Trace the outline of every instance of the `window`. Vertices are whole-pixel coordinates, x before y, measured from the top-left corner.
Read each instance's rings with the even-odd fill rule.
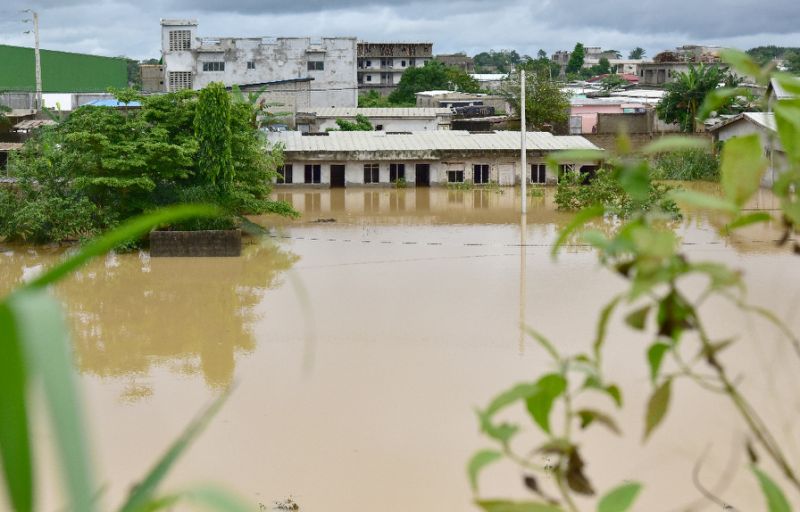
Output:
[[[364,164],[364,183],[366,184],[379,182],[379,164]]]
[[[308,61],[308,70],[311,71],[320,71],[324,70],[324,62],[322,61]]]
[[[407,61],[403,60],[401,62],[401,67],[406,67],[406,62]]]
[[[485,184],[489,182],[489,165],[483,164],[477,164],[473,166],[473,182],[476,184]]]
[[[308,164],[310,165],[305,165],[304,174],[304,182],[317,184],[321,183],[321,165],[312,165]]]
[[[221,72],[225,70],[225,63],[220,61],[213,61],[209,62],[203,62],[203,72]]]
[[[169,91],[172,92],[192,88],[192,72],[174,72],[170,71],[168,75],[168,81]]]
[[[191,30],[173,30],[169,31],[168,40],[168,45],[169,51],[183,51],[191,49]]]
[[[530,182],[533,183],[542,184],[546,183],[546,164],[531,164],[531,175]]]
[[[405,180],[405,164],[390,164],[390,177],[389,181],[393,183],[399,180]]]
[[[574,172],[574,164],[560,164],[559,167],[559,176],[561,176],[569,172]]]
[[[367,60],[366,63],[366,67],[371,67],[372,65],[371,60]]]
[[[247,68],[248,70],[252,70],[256,69],[255,62],[253,61],[248,61],[247,64]]]
[[[409,65],[411,67],[416,67],[416,60],[417,59],[413,58],[411,60],[410,58]]]
[[[381,67],[384,68],[389,68],[393,67],[392,64],[392,60],[390,59],[381,59]]]
[[[366,77],[366,81],[369,82],[373,81],[372,80],[372,76],[371,75],[367,75]]]
[[[460,183],[464,182],[464,170],[447,170],[447,177],[448,183]]]
[[[277,171],[278,175],[278,183],[293,183],[293,168],[291,164],[280,166]]]

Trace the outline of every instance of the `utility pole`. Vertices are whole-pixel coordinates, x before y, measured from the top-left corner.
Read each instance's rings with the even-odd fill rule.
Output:
[[[527,208],[527,157],[526,152],[527,148],[526,125],[526,113],[525,96],[526,92],[525,79],[525,69],[520,69],[520,84],[521,88],[520,95],[520,118],[521,148],[521,191],[522,195],[521,204],[521,211],[523,215],[526,214]]]
[[[39,111],[42,107],[42,90],[41,71],[40,48],[40,42],[38,18],[38,13],[30,9],[27,9],[20,12],[26,12],[31,13],[32,16],[33,30],[35,42],[35,70],[36,92],[35,109]],[[26,33],[30,33],[30,31],[26,31]]]

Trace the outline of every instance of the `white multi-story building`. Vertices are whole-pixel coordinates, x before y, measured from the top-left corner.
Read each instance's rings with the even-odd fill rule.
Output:
[[[248,89],[261,86],[271,88],[305,81],[309,86],[300,88],[292,84],[291,91],[301,91],[305,96],[304,101],[295,101],[293,107],[356,107],[358,93],[356,67],[357,41],[354,37],[323,38],[295,37],[263,37],[257,38],[197,37],[197,20],[177,19],[162,19],[162,51],[166,90],[200,89],[212,82],[221,82],[228,87],[236,85]]]
[[[433,59],[431,42],[392,42],[380,43],[358,42],[358,85],[362,92],[376,90],[382,95],[387,95],[393,91],[399,83],[403,73],[409,68],[422,67],[429,61]]]

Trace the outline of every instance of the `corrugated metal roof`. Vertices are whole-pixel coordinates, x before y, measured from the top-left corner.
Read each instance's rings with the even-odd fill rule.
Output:
[[[19,130],[29,130],[37,128],[44,126],[53,125],[57,123],[53,120],[47,119],[32,119],[30,120],[24,120],[14,125],[12,129]]]
[[[774,113],[768,112],[746,112],[735,116],[708,128],[711,131],[717,131],[724,127],[740,121],[745,120],[753,123],[768,130],[773,131],[777,131]]]
[[[382,151],[422,151],[467,150],[477,151],[520,150],[521,144],[520,133],[511,131],[499,131],[491,133],[471,133],[466,131],[438,130],[394,134],[383,132],[364,131],[360,132],[331,132],[327,135],[319,136],[304,136],[299,132],[273,132],[268,134],[269,141],[273,143],[283,143],[286,152],[359,152]],[[581,149],[600,149],[585,138],[578,136],[555,136],[547,132],[527,132],[527,149],[532,150],[542,150],[551,151]]]
[[[425,108],[421,107],[401,108],[362,108],[335,107],[331,108],[316,108],[313,110],[298,112],[298,114],[316,114],[316,118],[345,118],[354,117],[360,114],[369,118],[376,117],[409,118],[416,118],[421,117],[434,118],[440,115],[445,115],[453,113],[449,108]]]

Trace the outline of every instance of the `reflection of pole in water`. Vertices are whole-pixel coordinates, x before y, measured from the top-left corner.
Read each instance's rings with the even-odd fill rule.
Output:
[[[526,321],[525,319],[526,303],[526,260],[527,224],[526,213],[521,214],[520,229],[520,287],[519,292],[520,296],[519,305],[519,330],[520,334],[519,343],[519,350],[521,356],[524,352],[525,328]]]

